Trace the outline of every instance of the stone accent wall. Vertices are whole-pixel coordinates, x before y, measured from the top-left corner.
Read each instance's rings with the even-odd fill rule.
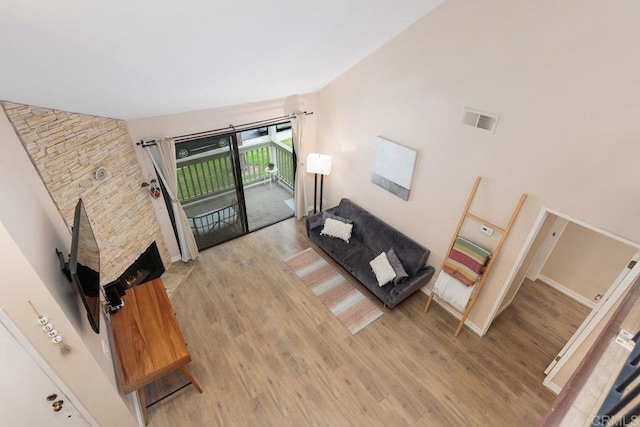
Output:
[[[166,268],[171,262],[148,192],[141,188],[143,177],[125,121],[11,103],[2,101],[2,106],[30,157],[48,191],[70,230],[73,223],[74,209],[78,199],[82,198],[100,249],[101,283],[105,284],[114,280],[155,240]],[[108,178],[103,181],[96,181],[95,172],[101,165],[108,170]]]

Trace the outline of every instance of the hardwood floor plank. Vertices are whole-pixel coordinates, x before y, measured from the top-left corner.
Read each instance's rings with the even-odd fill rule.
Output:
[[[555,396],[542,386],[543,370],[581,322],[588,310],[542,283],[525,283],[512,305],[501,314],[485,337],[481,338],[466,329],[456,339],[451,332],[458,321],[435,303],[426,316],[421,312],[427,296],[417,292],[393,310],[385,309],[373,295],[305,237],[304,223],[291,219],[202,252],[188,280],[177,289],[172,301],[193,358],[190,369],[205,389],[202,396],[191,386],[149,409],[150,424],[156,426],[192,425],[197,426],[340,426],[344,425],[369,426],[532,425],[540,421]],[[351,334],[281,261],[311,246],[383,311],[384,315],[355,335]]]

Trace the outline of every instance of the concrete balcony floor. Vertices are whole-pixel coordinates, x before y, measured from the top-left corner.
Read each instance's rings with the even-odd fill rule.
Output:
[[[276,180],[272,182],[266,181],[250,185],[244,187],[244,193],[247,209],[249,232],[293,216],[293,192],[286,187],[279,184]],[[227,193],[221,194],[190,204],[183,206],[188,217],[195,216],[214,211],[221,208],[231,205],[234,199],[238,199],[236,192],[232,191]]]

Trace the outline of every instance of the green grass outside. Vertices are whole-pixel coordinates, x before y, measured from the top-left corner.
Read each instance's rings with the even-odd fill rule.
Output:
[[[235,182],[230,157],[226,157],[195,164],[177,170],[177,175],[179,187],[178,194],[179,201],[215,191],[226,188],[231,188],[235,186]],[[247,167],[243,168],[243,181],[250,181],[258,178],[264,175],[264,169],[270,161],[268,147],[264,147],[257,150],[249,151],[243,154],[246,160],[244,162]]]
[[[281,140],[280,142],[287,146],[292,148],[292,137]]]
[[[246,164],[258,167],[266,167],[272,161],[270,158],[269,151],[270,151],[268,147],[264,147],[257,150],[254,150],[244,153],[246,160]]]

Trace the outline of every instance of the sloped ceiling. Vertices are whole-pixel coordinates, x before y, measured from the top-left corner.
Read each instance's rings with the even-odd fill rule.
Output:
[[[94,1],[78,0],[0,0],[0,99],[65,110],[125,119],[137,118],[279,98],[318,90],[440,4],[445,0],[323,0],[319,1],[261,0],[210,1],[204,0],[127,0]]]

